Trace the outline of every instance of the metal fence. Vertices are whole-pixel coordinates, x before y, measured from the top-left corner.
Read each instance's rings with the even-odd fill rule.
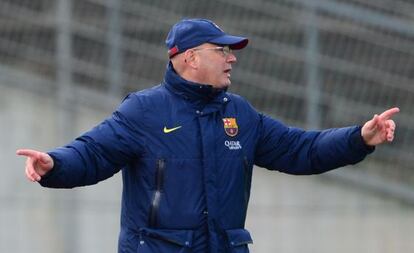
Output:
[[[414,94],[414,24],[413,20],[414,2],[398,0],[380,1],[357,0],[351,1],[307,0],[239,1],[219,0],[205,2],[193,1],[159,1],[73,0],[69,1],[33,0],[1,0],[0,5],[0,68],[11,68],[51,81],[62,106],[69,106],[75,98],[70,96],[72,88],[82,86],[115,96],[122,96],[131,91],[151,86],[161,81],[167,61],[164,40],[171,25],[184,17],[206,17],[214,20],[229,32],[248,36],[251,41],[248,48],[238,53],[239,61],[235,70],[232,90],[245,96],[259,109],[277,117],[288,123],[309,128],[319,128],[334,127],[364,122],[374,114],[394,105],[401,106],[402,112],[397,118],[399,127],[395,144],[380,148],[372,160],[376,164],[370,173],[409,183],[414,182],[411,170],[414,157],[411,145],[414,123],[410,116],[414,110],[412,105]]]

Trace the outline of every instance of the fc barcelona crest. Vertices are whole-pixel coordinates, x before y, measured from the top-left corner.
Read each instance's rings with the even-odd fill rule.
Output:
[[[223,118],[224,127],[225,133],[229,136],[233,137],[237,135],[238,133],[238,126],[236,120],[236,118]]]

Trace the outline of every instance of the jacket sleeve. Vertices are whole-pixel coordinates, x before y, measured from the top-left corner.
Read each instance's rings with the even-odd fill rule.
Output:
[[[267,168],[272,170],[276,170],[290,174],[302,175],[317,174],[350,164],[354,164],[364,159],[366,155],[374,151],[374,147],[366,146],[360,133],[361,127],[357,126],[331,129],[320,131],[306,131],[296,128],[288,127],[277,121],[267,116],[260,115],[260,123],[259,138],[256,150],[255,159],[255,163],[259,166]]]
[[[108,118],[91,130],[85,133],[67,145],[53,150],[47,153],[54,159],[54,167],[51,172],[44,176],[40,182],[41,186],[57,188],[70,188],[78,186],[91,185],[108,178],[119,171],[124,166],[138,157],[143,152],[144,148],[145,140],[143,135],[140,131],[139,120],[143,113],[142,107],[134,94],[130,94],[113,114]]]

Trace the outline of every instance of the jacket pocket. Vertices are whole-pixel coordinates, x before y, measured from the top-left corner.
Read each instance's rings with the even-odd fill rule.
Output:
[[[230,252],[231,253],[249,253],[248,244],[252,244],[253,242],[249,232],[247,230],[243,229],[232,229],[230,230],[226,230],[226,235],[227,235]]]
[[[145,228],[141,228],[139,234],[140,232],[140,241],[139,241],[137,253],[158,253],[162,252],[175,253],[192,253],[191,249],[193,241],[193,230],[177,230],[159,229]]]

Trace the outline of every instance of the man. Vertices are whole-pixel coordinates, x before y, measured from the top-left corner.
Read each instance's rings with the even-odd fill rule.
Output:
[[[400,110],[395,107],[375,116],[361,127],[357,126],[319,131],[305,131],[287,126],[269,117],[259,113],[243,98],[226,91],[230,84],[232,65],[237,60],[232,50],[243,49],[248,43],[248,39],[227,34],[211,21],[202,19],[188,19],[179,22],[173,26],[166,39],[170,60],[163,82],[158,86],[130,94],[110,117],[66,146],[55,149],[47,153],[33,150],[18,150],[16,154],[27,156],[26,177],[46,187],[65,188],[94,184],[111,176],[122,169],[123,187],[119,252],[192,252],[197,253],[214,252],[248,252],[247,244],[252,243],[250,235],[244,227],[249,198],[253,165],[296,175],[316,174],[363,160],[365,156],[373,151],[375,145],[393,141],[395,124],[391,117]]]

